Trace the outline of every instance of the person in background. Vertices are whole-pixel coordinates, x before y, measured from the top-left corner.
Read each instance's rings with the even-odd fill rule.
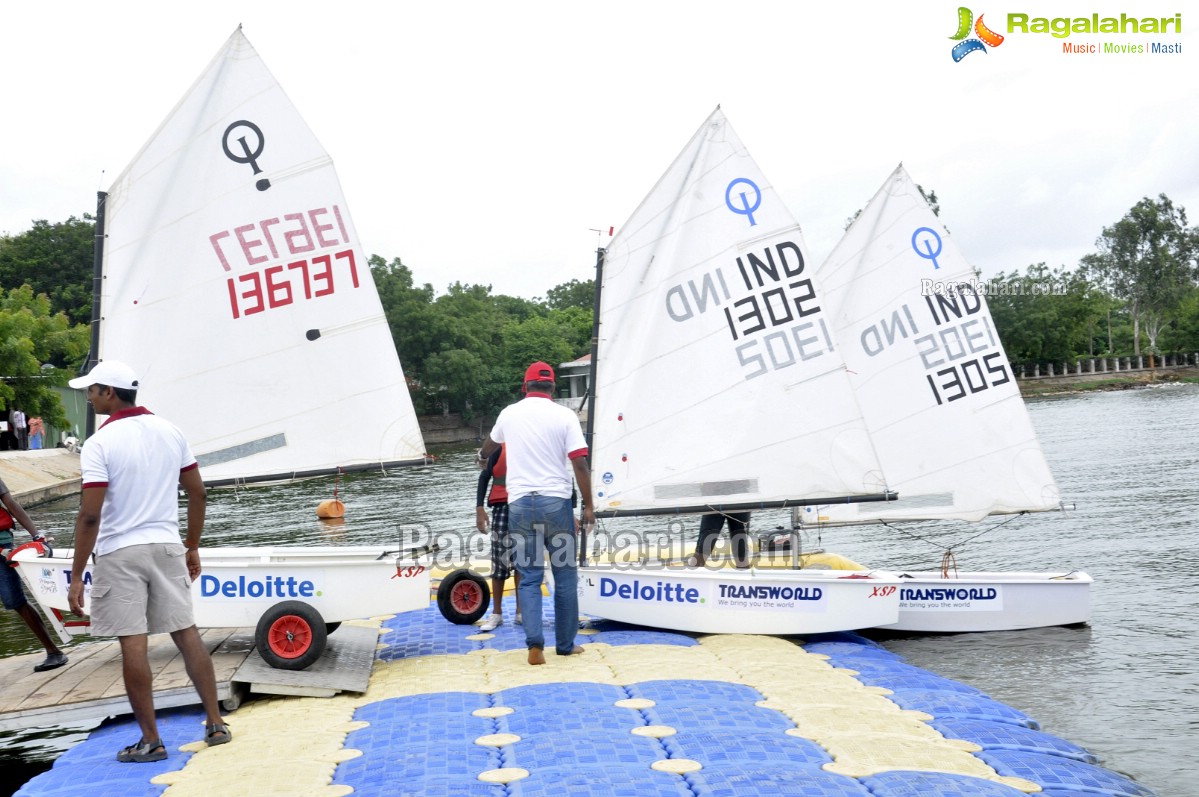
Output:
[[[8,553],[15,545],[13,530],[17,521],[28,531],[34,541],[45,541],[45,536],[38,532],[35,524],[2,480],[0,480],[0,502],[3,506],[0,510],[0,598],[5,608],[17,612],[29,627],[46,651],[46,659],[32,668],[38,673],[62,667],[68,663],[68,658],[52,639],[41,617],[28,601],[24,593],[20,576],[7,560]]]
[[[44,440],[44,427],[43,420],[39,417],[35,417],[29,420],[29,448],[32,450],[39,450],[43,448]]]
[[[491,631],[503,624],[502,602],[505,583],[513,571],[512,560],[513,543],[509,530],[508,494],[506,488],[507,465],[504,446],[500,446],[486,460],[478,459],[483,468],[478,481],[476,501],[476,527],[482,533],[489,529],[486,505],[491,507],[491,561],[492,613],[481,625],[482,631]],[[522,623],[519,596],[520,577],[518,572],[514,578],[517,589],[515,619],[517,626]],[[490,481],[491,485],[490,494],[487,487]]]
[[[83,575],[89,557],[95,552],[91,591],[91,632],[99,636],[116,636],[120,644],[126,693],[141,732],[140,740],[118,752],[117,761],[142,763],[163,760],[168,754],[157,729],[148,652],[148,633],[170,633],[206,712],[205,738],[209,747],[230,742],[233,736],[220,715],[214,670],[210,654],[195,625],[190,585],[201,573],[199,546],[206,510],[206,492],[195,457],[179,429],[135,403],[139,382],[129,365],[105,359],[86,375],[69,381],[71,388],[86,390],[88,400],[96,414],[110,416],[88,440],[81,453],[82,493],[75,529],[72,579],[68,594],[69,607],[77,614],[83,614]],[[180,542],[178,491],[181,487],[187,496],[186,539]]]
[[[20,407],[15,407],[10,416],[10,419],[15,437],[16,437],[18,450],[26,450],[28,447],[28,434],[27,417]]]
[[[506,448],[510,532],[515,542],[514,562],[521,579],[518,590],[530,665],[545,664],[541,590],[545,568],[544,557],[548,553],[554,578],[555,644],[558,655],[579,655],[584,649],[574,643],[578,628],[577,561],[576,524],[571,511],[572,471],[582,497],[583,515],[581,523],[587,531],[594,523],[594,508],[586,446],[579,420],[571,410],[552,401],[555,379],[553,369],[545,362],[535,362],[527,368],[523,382],[524,398],[502,410],[480,452],[485,458],[502,445]]]
[[[716,539],[720,535],[722,528],[727,520],[735,566],[739,569],[749,568],[749,546],[747,530],[750,520],[751,512],[738,512],[724,513],[718,512],[702,515],[694,554],[689,562],[689,566],[702,567],[711,555]]]

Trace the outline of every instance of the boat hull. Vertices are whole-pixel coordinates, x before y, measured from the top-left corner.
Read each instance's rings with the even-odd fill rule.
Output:
[[[1090,590],[1093,579],[1085,572],[965,572],[946,578],[939,572],[904,572],[900,579],[898,621],[877,627],[891,631],[950,633],[999,631],[1082,624],[1089,622],[1091,611]]]
[[[424,608],[430,601],[430,569],[427,560],[402,558],[379,547],[290,547],[203,548],[201,552],[202,574],[191,584],[196,625],[207,628],[255,626],[268,608],[284,601],[302,601],[317,611],[326,624]],[[28,590],[63,639],[91,632],[86,618],[66,618],[73,550],[61,550],[51,557],[40,557],[34,548],[17,552],[14,560]],[[92,568],[90,561],[84,573],[84,609],[89,609]]]
[[[824,570],[740,570],[697,568],[656,569],[618,564],[602,564],[579,567],[580,611],[587,615],[638,625],[698,633],[726,633],[796,635],[852,630],[893,623],[898,619],[899,578],[891,573]]]

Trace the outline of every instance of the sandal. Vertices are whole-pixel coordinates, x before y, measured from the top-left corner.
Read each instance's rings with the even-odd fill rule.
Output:
[[[165,760],[168,756],[167,750],[160,739],[150,743],[140,739],[136,744],[123,748],[117,755],[117,761],[124,763],[144,763]]]
[[[209,747],[229,743],[232,739],[232,735],[231,731],[226,724],[218,723],[206,724],[206,735],[205,739]]]

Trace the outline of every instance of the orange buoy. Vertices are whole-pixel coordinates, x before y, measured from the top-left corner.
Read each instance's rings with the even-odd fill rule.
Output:
[[[344,517],[345,511],[345,505],[339,500],[336,498],[320,502],[316,509],[317,516],[324,519],[331,518],[340,518]]]
[[[345,506],[338,498],[338,492],[340,484],[341,468],[339,467],[335,480],[333,499],[323,501],[318,504],[316,511],[318,517],[324,519],[344,518],[345,510]]]

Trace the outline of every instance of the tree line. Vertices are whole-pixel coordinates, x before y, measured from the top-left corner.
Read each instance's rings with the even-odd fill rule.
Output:
[[[1189,226],[1185,210],[1163,195],[1138,201],[1121,219],[1100,231],[1094,250],[1072,268],[1034,264],[985,280],[988,303],[1008,358],[1017,363],[1060,362],[1086,357],[1199,352],[1199,228]],[[527,299],[492,293],[491,286],[453,282],[440,295],[429,282],[418,285],[410,268],[400,260],[372,255],[369,263],[418,414],[460,412],[468,417],[493,414],[518,395],[522,372],[530,361],[568,362],[590,352],[594,281],[574,280],[549,288],[544,298]],[[95,225],[90,214],[56,223],[38,219],[27,232],[0,236],[0,402],[59,426],[66,418],[51,386],[64,384],[81,366],[89,348]],[[940,209],[935,192],[921,191],[936,213]]]

